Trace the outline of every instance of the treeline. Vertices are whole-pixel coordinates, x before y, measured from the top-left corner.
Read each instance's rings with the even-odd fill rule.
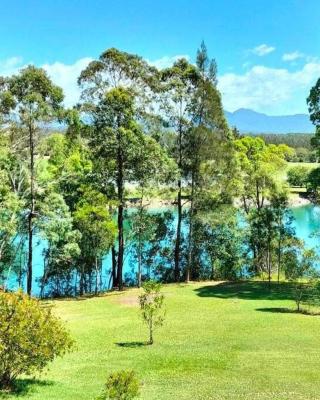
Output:
[[[256,135],[261,138],[268,144],[277,144],[275,145],[283,144],[287,145],[295,150],[292,154],[288,159],[288,161],[297,162],[314,162],[318,161],[317,153],[314,147],[311,142],[312,135],[304,133],[277,134],[276,134],[264,134]]]
[[[292,150],[286,145],[267,144],[259,137],[239,138],[228,126],[225,120],[216,78],[216,62],[209,58],[203,43],[198,51],[195,65],[182,58],[168,68],[157,70],[140,57],[114,49],[107,50],[81,72],[78,82],[82,91],[81,102],[71,110],[63,108],[63,92],[49,78],[44,70],[30,65],[12,77],[0,79],[1,140],[0,145],[0,266],[5,289],[10,274],[15,271],[20,286],[27,280],[26,290],[30,295],[34,284],[34,248],[41,238],[43,247],[43,275],[39,282],[42,295],[66,295],[100,291],[107,284],[103,281],[102,266],[105,255],[111,252],[110,285],[121,290],[128,283],[140,286],[144,279],[155,278],[168,283],[201,279],[232,279],[260,275],[271,280],[273,275],[292,277],[306,272],[314,263],[314,253],[305,251],[303,243],[296,238],[292,225],[285,189],[276,177],[278,171],[284,168]],[[150,212],[147,205],[151,195],[156,197],[157,188],[168,191],[174,198],[172,206],[165,212]],[[43,128],[53,123],[62,123],[67,127],[65,132],[42,136]],[[125,277],[124,262],[129,250],[134,255],[133,274]],[[138,200],[133,208],[127,201],[133,194]]]

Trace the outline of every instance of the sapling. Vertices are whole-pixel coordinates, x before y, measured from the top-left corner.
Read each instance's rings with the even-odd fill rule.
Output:
[[[147,324],[149,331],[149,343],[151,346],[154,342],[153,336],[155,328],[163,325],[165,314],[163,307],[164,301],[164,296],[161,292],[161,284],[151,280],[144,283],[142,287],[143,287],[143,293],[139,297],[139,302],[143,320]]]

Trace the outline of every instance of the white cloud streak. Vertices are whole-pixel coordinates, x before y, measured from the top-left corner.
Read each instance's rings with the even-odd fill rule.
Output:
[[[257,46],[249,51],[252,53],[257,55],[261,57],[266,55],[274,51],[275,51],[275,47],[267,45],[268,44],[262,44],[258,46]]]
[[[298,59],[304,58],[305,57],[304,54],[298,51],[293,51],[295,52],[287,53],[283,54],[282,59],[284,61],[294,61]]]

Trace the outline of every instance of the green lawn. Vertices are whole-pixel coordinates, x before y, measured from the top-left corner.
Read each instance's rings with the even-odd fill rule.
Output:
[[[37,381],[21,381],[23,388],[21,394],[6,396],[11,399],[24,398],[31,400],[94,400],[99,393],[108,374],[118,369],[134,369],[143,383],[141,399],[148,400],[218,400],[246,399],[251,400],[320,399],[320,317],[293,313],[294,304],[289,298],[287,284],[275,285],[270,292],[265,283],[255,282],[238,284],[206,283],[165,286],[167,313],[165,326],[156,332],[154,346],[144,345],[148,333],[140,321],[136,300],[138,290],[134,289],[121,293],[114,293],[98,298],[54,302],[55,312],[66,321],[78,345],[74,352],[54,362],[46,375],[42,375]]]

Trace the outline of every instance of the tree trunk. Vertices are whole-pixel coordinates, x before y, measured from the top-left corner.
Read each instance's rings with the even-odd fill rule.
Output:
[[[141,287],[142,279],[142,252],[141,235],[141,231],[140,233],[139,231],[139,235],[138,252],[138,277],[137,281],[138,287],[139,289]],[[139,230],[140,231],[140,227]]]
[[[178,197],[177,202],[178,200],[177,209],[178,212],[177,217],[177,223],[176,240],[175,244],[174,261],[175,262],[174,269],[174,278],[177,283],[180,279],[180,258],[181,238],[181,234],[182,212],[182,208],[181,187],[181,180],[179,180],[178,184],[179,188],[178,193]]]
[[[267,256],[267,260],[268,276],[268,280],[269,290],[271,287],[271,267],[270,250],[270,243],[268,243]]]
[[[193,228],[194,206],[193,202],[194,196],[194,172],[192,172],[191,193],[190,202],[191,200],[190,207],[190,216],[189,227],[188,256],[187,266],[186,277],[186,282],[189,282],[191,273],[193,257]]]
[[[137,280],[138,288],[140,288],[142,283],[142,228],[141,223],[142,225],[143,211],[143,191],[142,189],[140,204],[140,211],[139,209],[140,216],[140,220],[138,228],[138,275]]]
[[[114,288],[118,286],[117,273],[117,263],[116,250],[114,246],[113,245],[111,249],[112,257],[112,287]]]
[[[182,182],[180,177],[178,183],[177,209],[178,213],[177,218],[177,226],[176,237],[174,257],[174,279],[177,283],[180,279],[180,260],[181,238],[181,234],[182,212]],[[179,158],[178,162],[179,172],[182,173],[182,122],[180,117],[179,126],[179,140],[178,144],[179,150]]]
[[[118,172],[117,181],[118,203],[119,201],[118,210],[118,251],[117,270],[117,274],[118,286],[119,290],[123,290],[123,267],[124,245],[123,225],[124,201],[123,196],[124,192],[123,173],[123,159],[121,137],[121,135],[118,129],[118,145],[117,160]]]
[[[96,256],[95,258],[95,276],[96,274],[95,279],[96,277],[95,282],[95,295],[99,294],[98,293],[98,284],[99,278],[98,274],[99,274],[98,262],[98,258]]]
[[[151,346],[154,342],[153,335],[153,324],[152,319],[149,324],[149,343]]]
[[[34,132],[32,124],[30,122],[29,127],[29,139],[30,161],[30,211],[28,217],[28,252],[27,275],[27,294],[31,296],[32,288],[32,283],[33,261],[33,219],[35,215],[35,182],[34,159]]]
[[[281,262],[281,244],[282,240],[281,233],[281,227],[279,228],[280,230],[279,234],[278,247],[278,275],[277,279],[278,281],[278,285],[280,282],[280,278]]]

